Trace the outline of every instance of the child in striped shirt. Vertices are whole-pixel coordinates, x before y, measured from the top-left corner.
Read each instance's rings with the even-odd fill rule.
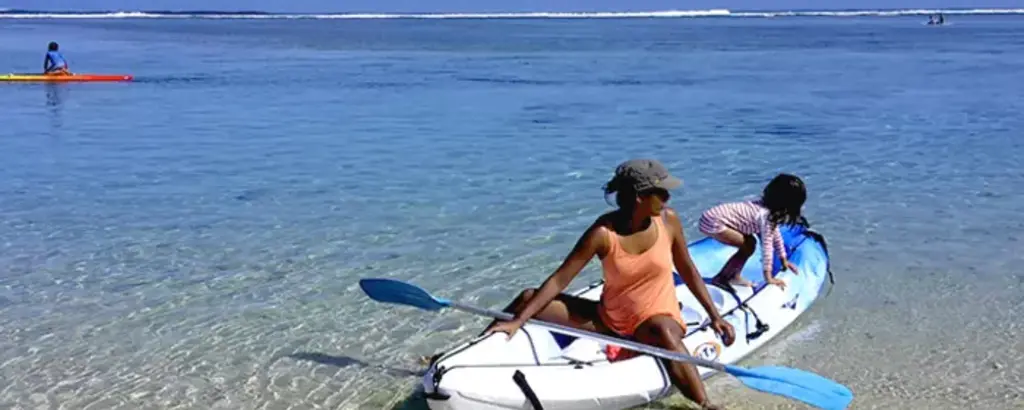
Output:
[[[806,199],[806,191],[803,181],[794,175],[780,173],[767,184],[760,199],[755,200],[720,204],[705,211],[700,218],[700,231],[724,244],[737,247],[738,251],[731,257],[711,282],[719,286],[730,284],[744,286],[754,286],[751,282],[740,275],[743,266],[755,250],[756,241],[753,235],[757,235],[761,238],[763,274],[767,283],[785,288],[784,282],[772,276],[774,251],[779,253],[783,270],[790,269],[798,275],[796,267],[788,261],[783,241],[778,226],[782,224],[795,224],[807,226],[807,221],[801,214],[802,207]]]

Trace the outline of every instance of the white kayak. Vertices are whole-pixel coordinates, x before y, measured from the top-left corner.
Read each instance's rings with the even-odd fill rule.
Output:
[[[553,333],[534,324],[526,324],[510,341],[504,333],[474,338],[440,355],[423,376],[422,383],[428,406],[434,410],[538,409],[535,403],[545,410],[566,409],[623,409],[638,406],[667,397],[676,391],[660,359],[645,355],[609,363],[602,343]],[[784,227],[782,231],[789,259],[798,268],[799,276],[790,271],[780,272],[780,261],[775,261],[776,276],[787,283],[785,292],[776,286],[764,286],[759,254],[760,246],[744,267],[743,275],[757,284],[754,289],[736,286],[736,293],[711,285],[709,281],[737,249],[707,238],[691,243],[689,249],[695,265],[705,278],[708,290],[718,311],[736,330],[736,341],[727,348],[709,327],[706,312],[676,274],[677,293],[688,328],[683,341],[693,356],[733,364],[776,337],[813,304],[831,276],[827,246],[819,234],[797,227]],[[603,285],[598,282],[572,294],[598,301]],[[716,371],[698,366],[701,376],[706,379]]]

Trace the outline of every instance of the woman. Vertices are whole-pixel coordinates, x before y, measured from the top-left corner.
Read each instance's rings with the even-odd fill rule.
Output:
[[[689,256],[686,240],[678,214],[665,206],[670,197],[669,191],[680,186],[683,182],[671,175],[659,161],[647,159],[634,159],[618,165],[614,176],[605,186],[606,195],[615,192],[618,209],[602,215],[587,229],[558,269],[547,278],[539,289],[526,289],[505,310],[516,315],[512,321],[494,321],[483,333],[506,332],[510,339],[528,319],[533,318],[625,338],[687,354],[688,350],[682,342],[686,328],[675,294],[673,265],[710,316],[711,326],[728,346],[734,342],[734,329],[717,313],[702,279]],[[605,283],[599,303],[560,293],[596,254],[601,260]],[[709,403],[697,370],[692,364],[663,359],[675,386],[687,397],[706,409],[719,408]]]

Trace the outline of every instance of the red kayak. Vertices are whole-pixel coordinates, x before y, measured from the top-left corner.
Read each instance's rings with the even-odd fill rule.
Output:
[[[0,82],[119,82],[132,81],[134,76],[125,74],[81,74],[59,75],[49,75],[25,73],[10,74],[0,75]]]

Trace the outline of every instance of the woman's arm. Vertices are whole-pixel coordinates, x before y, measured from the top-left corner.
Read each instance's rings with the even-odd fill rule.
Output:
[[[710,297],[702,277],[692,262],[682,225],[677,213],[673,210],[666,208],[663,212],[668,226],[672,232],[673,240],[672,247],[673,261],[676,269],[688,287],[707,312],[712,320],[721,318]]]
[[[516,313],[514,321],[523,324],[535,314],[546,306],[560,293],[564,290],[600,249],[607,249],[608,234],[605,227],[598,220],[588,228],[586,232],[578,239],[574,247],[561,264],[543,283],[532,299],[528,301],[522,310]]]
[[[693,263],[688,250],[688,246],[679,216],[671,208],[667,208],[662,212],[673,237],[672,250],[674,265],[691,292],[703,306],[711,321],[711,327],[720,337],[726,346],[731,346],[735,339],[735,332],[731,324],[725,321],[717,310],[712,301],[705,285],[703,279]]]

